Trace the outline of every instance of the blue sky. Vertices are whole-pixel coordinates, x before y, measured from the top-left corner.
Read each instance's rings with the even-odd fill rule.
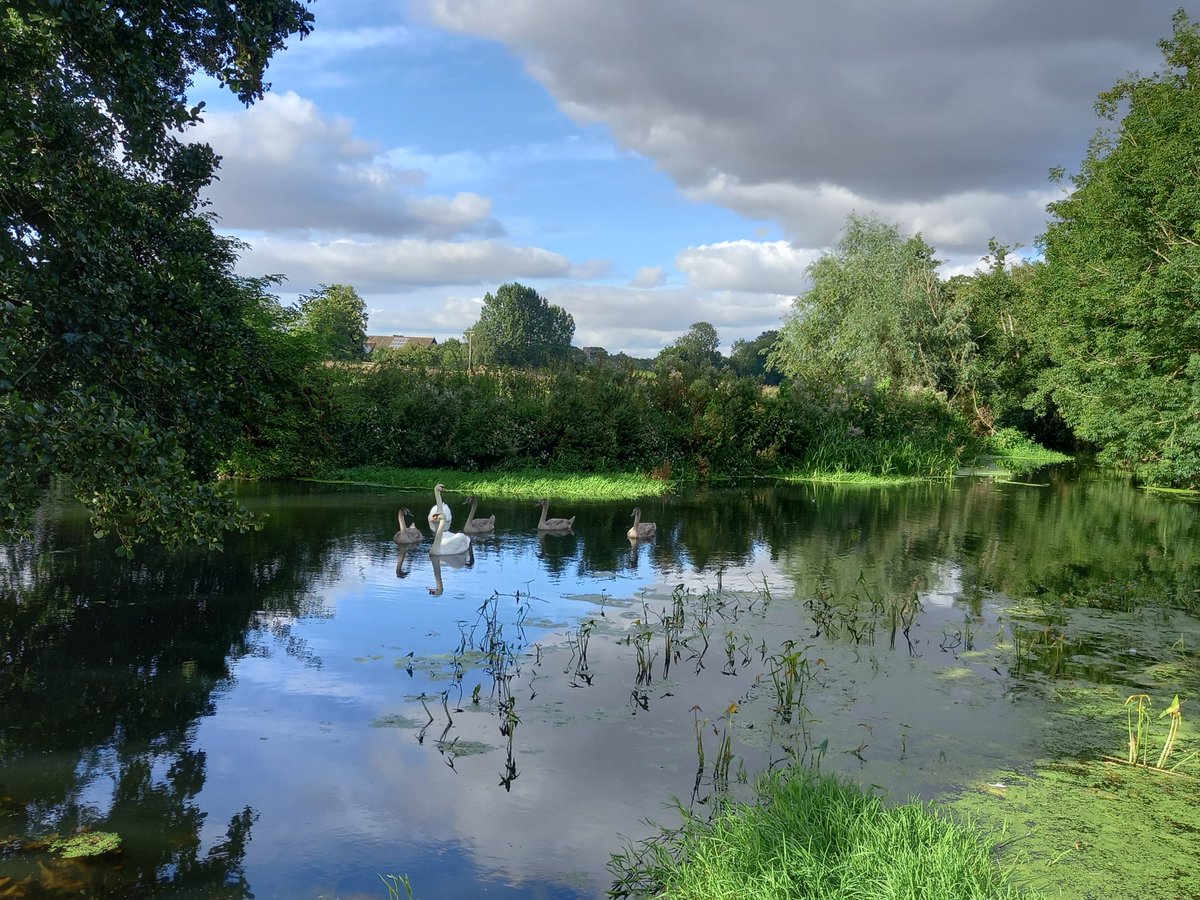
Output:
[[[370,332],[458,337],[477,320],[483,295],[508,280],[530,284],[574,315],[577,343],[650,356],[702,319],[716,325],[724,346],[778,326],[806,285],[804,268],[834,243],[848,212],[874,213],[930,240],[949,273],[973,270],[991,237],[1031,247],[1055,192],[1045,175],[1054,164],[1075,168],[1097,123],[1091,108],[1095,95],[1131,69],[1154,70],[1173,7],[1163,2],[984,2],[852,0],[844,4],[767,0],[739,6],[700,5],[691,0],[616,0],[605,5],[574,0],[320,0],[313,34],[276,56],[268,74],[272,93],[249,110],[208,80],[193,86],[209,112],[196,134],[225,158],[210,196],[222,228],[250,244],[241,264],[244,274],[285,274],[284,299],[335,282],[354,284],[370,309]]]

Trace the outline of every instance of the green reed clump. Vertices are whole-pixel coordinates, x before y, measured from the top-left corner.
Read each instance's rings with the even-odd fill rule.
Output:
[[[673,900],[739,900],[816,900],[992,900],[1033,896],[1014,885],[976,833],[915,802],[893,807],[838,778],[797,767],[785,775],[777,773],[763,777],[756,786],[757,800],[753,803],[729,803],[708,823],[686,813],[684,826],[613,857],[610,867],[616,877],[609,896],[669,897]]]
[[[1124,703],[1127,713],[1128,750],[1126,761],[1133,765],[1149,766],[1149,741],[1153,719],[1149,711],[1152,701],[1149,695],[1140,693],[1129,696]],[[1154,768],[1163,769],[1171,759],[1182,722],[1182,700],[1176,694],[1168,707],[1157,718],[1169,717],[1168,730]],[[1174,769],[1193,760],[1197,754],[1191,752],[1170,768]]]
[[[400,488],[429,490],[433,484],[443,483],[450,493],[474,494],[481,497],[524,499],[535,500],[544,497],[566,500],[581,499],[607,500],[630,499],[665,494],[670,488],[670,483],[639,474],[614,473],[569,474],[537,470],[519,471],[471,472],[432,468],[394,468],[383,466],[358,466],[329,470],[321,480],[328,481]]]

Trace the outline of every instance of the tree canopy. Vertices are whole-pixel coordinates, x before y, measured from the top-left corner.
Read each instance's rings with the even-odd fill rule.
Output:
[[[312,16],[296,0],[254,0],[193,5],[157,2],[16,0],[0,12],[0,534],[22,534],[52,477],[60,478],[90,509],[96,533],[118,532],[124,550],[143,540],[216,544],[223,529],[249,523],[235,503],[209,483],[217,464],[257,407],[257,330],[247,321],[273,302],[258,283],[234,276],[238,244],[214,234],[209,218],[198,212],[198,191],[211,180],[217,159],[209,146],[182,141],[180,131],[199,120],[201,108],[189,106],[184,90],[197,70],[216,76],[247,103],[262,95],[266,62],[290,34],[309,32]]]
[[[768,359],[778,343],[779,332],[776,328],[763,332],[753,340],[737,340],[732,344],[729,360],[729,367],[740,377],[754,378],[770,385],[779,384],[782,378],[780,373],[768,365]]]
[[[656,362],[659,366],[695,369],[706,369],[719,368],[723,360],[718,350],[720,339],[716,328],[710,323],[702,321],[692,324],[686,332],[660,352]]]
[[[943,388],[953,378],[948,370],[961,366],[968,342],[961,314],[952,308],[938,276],[932,249],[919,235],[905,239],[897,225],[852,213],[835,251],[822,256],[808,268],[814,286],[794,301],[795,312],[781,330],[778,345],[769,362],[789,376],[803,380],[873,380],[899,387]]]
[[[351,285],[335,284],[321,286],[317,291],[300,297],[301,324],[312,334],[316,346],[325,358],[341,360],[362,359],[365,355],[367,316],[366,304]]]
[[[533,288],[516,283],[507,283],[485,296],[480,318],[472,330],[473,347],[483,362],[497,365],[542,367],[568,360],[575,327],[573,317],[559,306],[550,303]]]
[[[1166,64],[1161,74],[1123,79],[1098,98],[1097,112],[1113,123],[1094,137],[1069,196],[1049,206],[1053,218],[1044,236],[1045,261],[1036,278],[1042,302],[1041,324],[1055,363],[1040,379],[1044,395],[1054,400],[1076,435],[1101,447],[1103,458],[1159,483],[1200,487],[1200,229],[1200,31],[1182,11],[1175,16],[1173,36],[1160,42]]]

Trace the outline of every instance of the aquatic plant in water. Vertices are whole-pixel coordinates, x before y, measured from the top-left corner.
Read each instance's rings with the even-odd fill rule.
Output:
[[[1149,754],[1148,741],[1153,720],[1149,711],[1152,701],[1149,695],[1142,693],[1129,696],[1124,703],[1127,713],[1128,751],[1126,760],[1129,764],[1149,767]],[[1151,768],[1164,769],[1173,754],[1179,730],[1182,724],[1181,700],[1179,696],[1175,695],[1169,707],[1159,714],[1158,718],[1170,717],[1167,734],[1155,765]],[[1177,768],[1184,761],[1190,760],[1195,754],[1191,754],[1171,769]]]
[[[79,858],[94,857],[116,852],[120,850],[121,838],[119,834],[112,832],[86,831],[68,837],[55,840],[50,844],[50,850],[59,853],[64,858]]]

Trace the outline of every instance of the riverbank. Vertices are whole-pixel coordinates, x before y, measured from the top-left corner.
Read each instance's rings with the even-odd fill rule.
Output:
[[[441,482],[447,490],[489,498],[583,500],[620,500],[665,495],[682,485],[700,483],[694,472],[681,476],[668,471],[649,474],[625,472],[573,473],[539,469],[469,471],[446,468],[401,468],[377,465],[331,469],[322,475],[302,479],[310,482],[387,487],[406,490],[425,490]],[[969,464],[979,468],[959,469],[958,474],[1009,474],[1023,472],[1045,465],[1070,461],[1066,454],[1046,449],[1010,428],[986,439],[983,452]],[[810,468],[770,473],[756,477],[772,480],[869,486],[897,485],[953,477],[955,470],[935,471],[922,475],[850,470],[837,466],[825,469]],[[717,476],[707,480],[720,483],[734,479]]]
[[[837,900],[1003,900],[1007,898],[1033,898],[1039,895],[1017,888],[976,831],[916,801],[894,807],[845,780],[796,765],[785,773],[768,775],[757,782],[754,803],[731,803],[710,821],[685,813],[684,824],[613,858],[614,896],[665,897],[675,900],[707,900],[714,897],[752,900]]]

